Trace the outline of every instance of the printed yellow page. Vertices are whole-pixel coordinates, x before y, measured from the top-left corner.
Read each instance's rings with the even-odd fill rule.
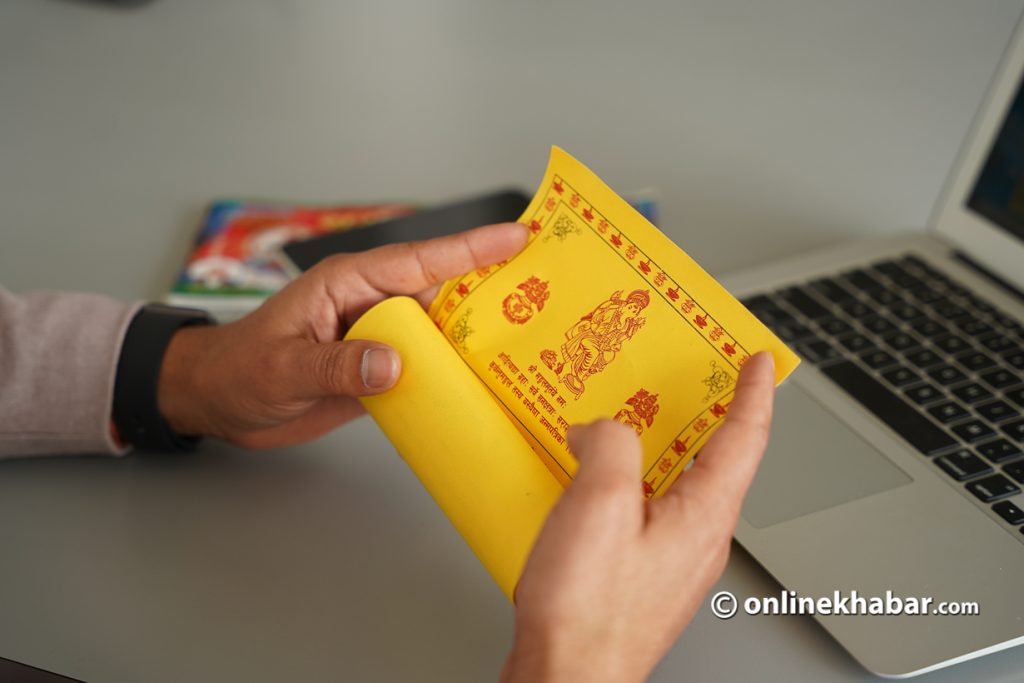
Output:
[[[641,439],[645,456],[643,490],[647,497],[660,494],[682,471],[727,414],[741,365],[753,354],[766,349],[774,355],[778,383],[798,365],[798,358],[702,268],[581,163],[559,148],[553,148],[544,180],[520,221],[530,227],[530,241],[522,252],[505,263],[475,271],[445,284],[428,313],[466,364],[487,387],[526,440],[563,486],[572,478],[577,464],[568,451],[565,432],[570,425],[609,416],[632,427]],[[462,428],[474,429],[469,419]]]

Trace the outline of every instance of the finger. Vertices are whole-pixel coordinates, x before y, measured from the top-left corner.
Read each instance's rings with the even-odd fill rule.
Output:
[[[573,426],[568,433],[570,449],[579,461],[579,469],[563,497],[560,505],[577,510],[599,524],[615,521],[640,528],[643,520],[643,501],[640,477],[642,454],[640,442],[632,429],[616,421],[604,419],[584,426]]]
[[[248,448],[261,449],[280,448],[302,443],[315,439],[364,414],[365,410],[356,399],[346,396],[332,396],[318,401],[308,412],[295,419],[275,426],[244,433],[230,439],[233,443]]]
[[[706,501],[713,501],[737,512],[741,501],[750,485],[767,444],[772,415],[775,379],[773,359],[769,353],[763,352],[752,357],[743,367],[740,373],[734,397],[724,422],[702,449],[698,461],[670,487],[665,496],[697,496]]]
[[[378,342],[354,339],[339,342],[317,343],[312,342],[297,344],[294,352],[298,398],[313,399],[334,396],[362,396],[376,394],[391,388],[398,379],[401,371],[401,362],[397,352],[390,347]]]
[[[479,228],[430,240],[388,245],[355,255],[349,255],[324,261],[329,286],[335,283],[351,286],[351,281],[346,279],[355,276],[379,294],[386,295],[412,295],[458,275],[508,259],[520,251],[527,243],[528,229],[519,223],[503,223]]]

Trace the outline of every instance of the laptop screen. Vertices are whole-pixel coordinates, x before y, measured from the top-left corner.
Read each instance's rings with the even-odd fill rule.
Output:
[[[975,184],[967,203],[969,208],[1018,238],[1024,240],[1024,87],[1019,83],[1011,105]]]

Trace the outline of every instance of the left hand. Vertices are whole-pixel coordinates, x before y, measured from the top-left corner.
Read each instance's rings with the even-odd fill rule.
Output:
[[[354,321],[375,304],[392,295],[412,295],[426,307],[442,281],[508,259],[520,251],[527,241],[527,229],[515,223],[490,226],[427,241],[389,245],[365,252],[331,256],[281,290],[246,318],[224,326],[184,327],[171,339],[160,373],[158,399],[160,411],[177,433],[216,436],[246,447],[263,448],[281,447],[314,439],[364,412],[355,397],[378,393],[391,387],[399,377],[402,362],[393,348],[371,340],[341,340]]]

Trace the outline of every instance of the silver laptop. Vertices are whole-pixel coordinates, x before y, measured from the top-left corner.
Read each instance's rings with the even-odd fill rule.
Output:
[[[745,505],[736,538],[778,580],[788,597],[835,598],[835,591],[869,598],[891,596],[933,599],[926,615],[815,615],[820,624],[866,669],[887,677],[913,676],[1024,642],[1024,294],[1024,29],[1020,23],[926,232],[883,241],[864,242],[799,257],[725,278],[728,288],[805,358],[800,368],[779,391],[772,442]],[[974,617],[932,614],[941,602],[946,611],[979,609]]]

